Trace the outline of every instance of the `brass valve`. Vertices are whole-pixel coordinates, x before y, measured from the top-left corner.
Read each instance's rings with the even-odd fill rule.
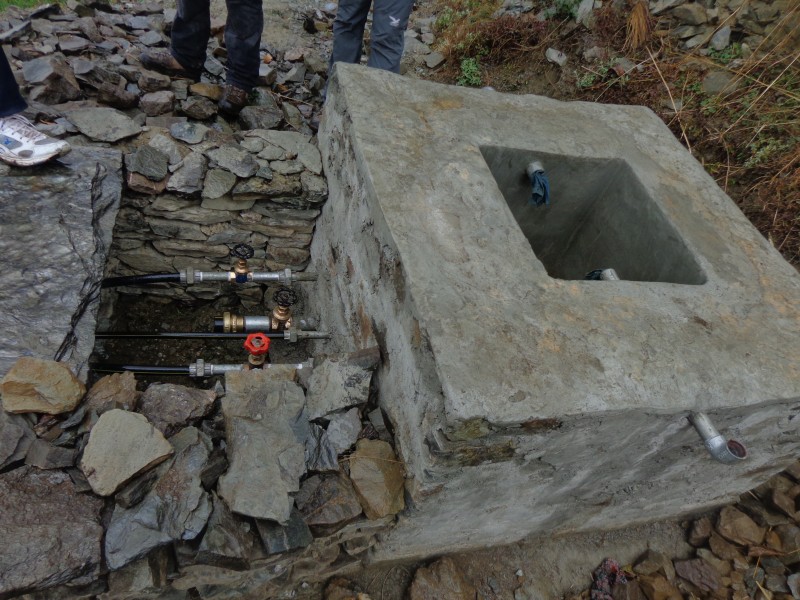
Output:
[[[297,301],[297,295],[295,291],[288,288],[282,287],[273,296],[273,301],[277,304],[272,312],[272,316],[270,326],[271,331],[279,332],[290,329],[292,325],[291,308]]]
[[[247,259],[254,257],[254,250],[251,246],[241,243],[235,245],[231,250],[231,256],[237,259],[230,274],[230,280],[239,283],[247,283],[250,272]]]

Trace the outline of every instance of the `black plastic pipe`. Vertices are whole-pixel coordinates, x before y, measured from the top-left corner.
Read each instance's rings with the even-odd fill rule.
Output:
[[[180,283],[180,273],[159,273],[155,274],[137,275],[107,278],[103,280],[102,285],[103,288],[123,286],[129,286],[142,285],[167,282]]]
[[[144,374],[179,375],[190,376],[189,366],[165,366],[143,365],[133,365],[106,363],[89,364],[90,370],[100,373],[116,373],[129,371]]]
[[[237,339],[246,339],[251,333],[244,332],[238,333],[192,332],[185,333],[181,332],[145,333],[121,333],[106,332],[94,334],[96,339],[157,339],[161,338],[174,339],[214,339],[218,338]],[[285,339],[285,334],[282,332],[278,333],[264,333],[265,336],[272,339]]]

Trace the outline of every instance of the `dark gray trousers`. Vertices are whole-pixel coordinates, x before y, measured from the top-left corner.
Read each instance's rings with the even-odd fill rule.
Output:
[[[20,94],[18,85],[13,75],[13,72],[4,51],[0,47],[0,118],[10,116],[24,110],[28,106]]]
[[[225,30],[225,44],[228,53],[226,83],[249,91],[257,84],[260,60],[259,50],[263,25],[263,9],[261,0],[226,0],[227,10],[227,18]],[[210,33],[210,0],[178,0],[177,11],[171,34],[171,53],[186,70],[199,76],[206,58],[206,48]]]
[[[373,17],[370,38],[370,49],[368,66],[399,73],[404,46],[404,35],[413,5],[413,0],[340,0],[335,20],[333,25],[334,41],[330,62],[331,67],[336,61],[357,64],[361,57],[364,31],[371,4],[373,9]]]

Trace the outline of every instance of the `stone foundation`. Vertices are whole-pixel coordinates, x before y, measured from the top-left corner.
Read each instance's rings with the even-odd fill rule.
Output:
[[[800,354],[800,279],[652,112],[643,108],[560,102],[533,96],[513,96],[412,81],[369,69],[339,65],[330,87],[319,143],[331,191],[312,246],[312,268],[322,275],[312,298],[331,320],[324,327],[359,348],[375,335],[384,356],[379,374],[382,408],[389,414],[408,473],[407,491],[413,506],[372,555],[374,559],[421,556],[510,542],[532,533],[602,529],[672,517],[720,503],[758,484],[788,464],[799,448],[794,419],[800,406],[800,372],[793,357]],[[690,410],[706,411],[722,432],[747,444],[749,459],[731,467],[712,461],[686,417]],[[550,207],[530,207],[525,200],[526,163],[538,158],[552,177]],[[622,281],[585,281],[579,275],[606,266],[619,268]],[[545,264],[544,256],[572,256],[569,269],[559,270]],[[536,246],[544,234],[558,231],[564,225],[547,252]]]

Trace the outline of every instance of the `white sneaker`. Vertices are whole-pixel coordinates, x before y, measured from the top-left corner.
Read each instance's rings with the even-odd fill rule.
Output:
[[[71,149],[67,142],[50,137],[38,131],[26,118],[19,114],[16,114],[8,117],[0,118],[0,160],[16,166],[30,166],[42,163],[54,157],[66,155]]]

